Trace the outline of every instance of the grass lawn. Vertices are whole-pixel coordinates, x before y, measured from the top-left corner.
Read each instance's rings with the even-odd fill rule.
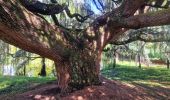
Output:
[[[166,87],[170,87],[170,70],[166,69],[166,67],[162,67],[158,66],[147,67],[145,66],[140,69],[138,67],[134,66],[130,66],[126,63],[128,62],[120,62],[122,63],[118,63],[115,69],[112,69],[112,68],[108,66],[101,71],[102,74],[106,77],[110,79],[119,80],[120,80],[126,83],[138,84],[142,85],[151,86],[155,87],[153,86]]]
[[[170,70],[166,69],[166,67],[158,67],[160,66],[154,67],[142,67],[140,70],[139,68],[132,65],[130,65],[126,62],[121,62],[120,64],[119,62],[115,69],[112,69],[109,65],[102,70],[101,71],[102,75],[112,80],[119,80],[124,83],[130,86],[135,87],[140,87],[146,90],[145,93],[157,97],[155,96],[160,96],[157,98],[166,98],[168,95],[170,98]],[[47,83],[52,82],[56,79],[47,77],[43,78],[44,77],[32,77],[14,76],[0,76],[0,96],[7,96],[13,94],[11,95],[18,93],[22,93],[22,92],[34,89],[35,86],[39,86],[38,85]],[[160,95],[161,93],[164,95]],[[162,93],[167,93],[165,94]]]
[[[43,84],[54,81],[55,79],[56,78],[42,77],[32,77],[16,76],[0,76],[0,95],[9,94],[13,94],[21,92],[23,92],[34,87],[35,86],[39,86],[37,85]]]

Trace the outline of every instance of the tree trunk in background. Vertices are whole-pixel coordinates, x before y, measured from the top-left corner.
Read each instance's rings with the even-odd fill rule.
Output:
[[[41,72],[40,71],[39,75],[45,77],[46,75],[46,69],[45,58],[42,58],[42,62],[40,63],[42,63]]]
[[[26,66],[24,64],[24,67],[23,72],[24,72],[23,75],[26,76]]]
[[[75,51],[71,52],[71,56],[70,58],[65,60],[66,61],[59,62],[61,63],[56,62],[56,68],[58,81],[58,85],[61,89],[65,91],[66,89],[70,87],[76,89],[80,89],[86,86],[93,85],[98,85],[100,84],[98,66],[99,68],[100,64],[101,54],[96,54],[89,51],[81,50],[83,51],[78,50],[80,51]]]
[[[0,68],[0,74],[1,76],[3,72],[2,71],[2,65]]]
[[[116,66],[116,58],[114,58],[113,61],[113,70]]]
[[[139,63],[138,67],[141,68],[141,58],[139,53],[138,56],[138,63]]]
[[[167,57],[167,69],[169,69],[169,59]]]
[[[116,50],[114,50],[113,59],[113,70],[116,66]]]

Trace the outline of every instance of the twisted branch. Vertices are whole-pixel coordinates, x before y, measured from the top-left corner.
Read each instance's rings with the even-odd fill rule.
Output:
[[[93,15],[93,13],[89,14],[90,15],[84,16],[84,17],[77,13],[71,14],[70,10],[69,10],[67,5],[66,4],[62,4],[62,5],[59,4],[54,0],[51,1],[54,3],[50,4],[43,3],[37,0],[20,0],[21,4],[28,10],[32,12],[41,14],[46,15],[53,15],[58,14],[64,11],[65,10],[67,14],[70,18],[74,18],[78,21],[80,22],[84,22],[86,20],[92,15]]]

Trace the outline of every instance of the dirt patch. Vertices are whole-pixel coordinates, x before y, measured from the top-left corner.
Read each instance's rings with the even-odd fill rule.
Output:
[[[100,86],[90,86],[85,88],[81,90],[76,91],[72,93],[69,93],[65,95],[61,95],[58,91],[60,90],[57,87],[56,83],[51,83],[43,85],[38,87],[33,90],[28,91],[24,93],[15,95],[16,96],[11,96],[3,98],[1,96],[0,100],[42,100],[169,100],[170,98],[170,88],[154,87],[149,87],[138,84],[128,84],[113,80],[113,81],[107,79],[102,77],[101,79],[102,81],[102,85]]]

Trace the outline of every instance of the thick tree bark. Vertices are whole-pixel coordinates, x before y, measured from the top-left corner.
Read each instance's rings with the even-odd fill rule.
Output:
[[[58,83],[59,87],[63,90],[67,89],[68,87],[72,87],[78,89],[80,89],[86,86],[93,85],[99,85],[100,83],[99,77],[99,73],[98,69],[100,65],[101,55],[101,54],[99,55],[96,53],[88,51],[81,50],[77,50],[75,51],[71,51],[71,56],[70,58],[66,60],[61,63],[56,62],[56,68],[58,79]],[[58,67],[58,66],[62,66],[63,67]]]

